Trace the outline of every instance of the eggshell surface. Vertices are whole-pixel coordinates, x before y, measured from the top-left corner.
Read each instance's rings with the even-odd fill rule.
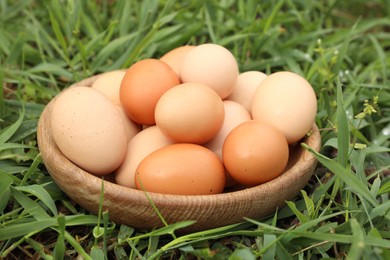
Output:
[[[194,48],[187,53],[182,62],[180,73],[180,78],[183,83],[193,82],[205,84],[213,89],[223,99],[229,96],[232,92],[239,74],[238,65],[234,56],[229,50],[222,46],[216,44],[208,43],[199,45]]]
[[[184,45],[186,46],[181,46],[174,49],[168,52],[161,57],[160,60],[168,64],[175,72],[178,76],[179,78],[182,62],[186,54],[196,46],[190,45]]]
[[[118,111],[119,109],[119,113],[123,121],[127,138],[127,142],[128,141],[134,137],[135,135],[141,131],[142,127],[141,125],[137,124],[128,118],[122,107],[118,106],[117,107]]]
[[[115,71],[111,71],[101,74],[92,85],[91,87],[101,92],[111,100],[115,105],[120,106],[121,106],[119,93],[120,89],[121,82],[125,74],[125,70],[113,70]]]
[[[224,117],[224,107],[221,98],[210,87],[197,83],[183,83],[168,90],[162,95],[156,106],[155,113],[156,124],[167,137],[177,142],[184,142],[202,144],[212,139],[220,129],[223,123]]]
[[[287,164],[289,156],[289,149],[288,144],[283,134],[277,129],[271,125],[252,120],[241,124],[232,130],[227,137],[223,146],[223,162],[230,175],[238,182],[244,185],[252,186],[267,182],[281,175]]]
[[[141,161],[148,155],[158,149],[174,143],[166,137],[156,125],[144,129],[132,138],[129,142],[127,146],[126,156],[125,157],[122,164],[120,166],[115,172],[115,179],[117,184],[131,188],[135,188],[134,177],[136,169]]]
[[[247,72],[240,73],[237,79],[233,92],[229,95],[227,99],[237,102],[243,106],[251,113],[252,102],[254,94],[257,88],[260,84],[267,76],[267,75],[259,71],[245,71]]]
[[[109,173],[115,170],[121,163],[125,155],[127,139],[123,122],[116,106],[105,96],[97,90],[87,87],[73,87],[64,91],[57,96],[54,103],[51,116],[51,127],[53,137],[59,149],[66,157],[85,170],[96,175],[101,175]]]
[[[246,121],[252,120],[248,111],[241,105],[236,102],[228,100],[224,100],[223,102],[225,114],[223,124],[216,136],[204,145],[204,146],[212,151],[222,160],[222,147],[225,140],[227,136],[233,128]]]
[[[128,69],[121,83],[120,90],[120,100],[123,108],[129,118],[138,124],[151,125],[155,124],[154,112],[157,102],[163,93],[174,86],[180,84],[180,81],[178,77],[171,67],[162,61],[155,59],[145,59],[137,62]]]
[[[139,165],[136,171],[135,181],[138,189],[143,189],[149,192],[154,192],[167,194],[184,195],[203,195],[220,193],[224,190],[225,181],[224,168],[219,158],[211,151],[199,145],[186,143],[180,143],[167,146],[152,153],[143,160]]]
[[[274,126],[284,133],[289,144],[295,143],[305,136],[305,135],[311,128],[315,119],[317,111],[317,99],[314,90],[307,80],[295,73],[286,71],[272,73],[265,79],[261,83],[258,87],[253,98],[252,105],[252,115],[253,119],[270,124]]]

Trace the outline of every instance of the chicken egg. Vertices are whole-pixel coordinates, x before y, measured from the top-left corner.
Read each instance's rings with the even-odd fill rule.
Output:
[[[295,143],[305,136],[305,135],[311,128],[315,119],[317,111],[317,99],[314,90],[307,80],[296,73],[285,71],[274,73],[265,78],[258,87],[254,95],[252,103],[252,115],[253,119],[270,124],[274,126],[284,133],[289,144]]]
[[[289,156],[289,147],[285,137],[279,130],[271,125],[254,120],[250,120],[243,123],[233,129],[226,138],[222,149],[223,162],[227,170],[234,180],[244,185],[252,186],[267,182],[275,178],[281,174],[286,167]]]
[[[168,52],[161,57],[160,60],[168,64],[175,72],[178,76],[179,78],[180,74],[180,71],[182,63],[183,60],[186,54],[196,46],[190,45],[184,45],[186,46],[181,46],[174,49]]]
[[[224,168],[219,158],[211,151],[199,145],[186,143],[179,143],[167,146],[157,150],[143,159],[136,170],[135,182],[138,189],[159,193],[181,195],[202,195],[222,193],[225,183]]]
[[[205,85],[197,83],[183,83],[170,89],[163,94],[156,105],[155,114],[156,124],[167,137],[176,142],[184,142],[202,144],[212,139],[217,133],[223,124],[224,116],[224,106],[222,100],[212,89]]]
[[[125,74],[125,70],[116,70],[107,72],[101,74],[91,86],[93,88],[101,92],[109,98],[115,105],[120,106],[121,106],[120,100],[119,93],[121,82]]]
[[[236,102],[229,100],[224,100],[223,102],[225,114],[223,124],[218,132],[215,137],[205,144],[203,145],[212,151],[222,160],[222,147],[227,135],[229,134],[231,130],[243,122],[251,120],[251,117],[248,111],[241,105]]]
[[[100,175],[110,173],[116,169],[123,161],[126,151],[127,137],[125,131],[124,124],[117,108],[107,97],[97,90],[89,87],[80,86],[67,89],[57,96],[52,109],[51,120],[51,127],[54,140],[61,152],[69,159],[81,168],[93,174]]]
[[[225,114],[223,125],[215,137],[205,144],[203,146],[211,150],[222,160],[222,147],[227,135],[231,132],[230,131],[243,122],[251,120],[251,117],[248,111],[241,105],[236,102],[228,100],[224,100],[223,102]],[[236,184],[236,183],[232,178],[228,172],[226,172],[226,187],[230,187]]]
[[[239,72],[237,61],[231,52],[223,46],[210,43],[202,44],[197,46],[188,52],[183,59],[180,71],[180,78],[183,83],[193,82],[205,84],[214,90],[223,99],[229,96],[233,91]]]
[[[251,109],[253,97],[255,92],[257,88],[260,84],[267,76],[267,75],[259,71],[245,71],[247,72],[240,73],[237,79],[233,92],[229,95],[227,99],[234,101],[242,105],[251,113]]]
[[[120,98],[121,104],[128,117],[135,122],[139,124],[151,125],[155,124],[154,112],[157,102],[163,93],[174,86],[180,84],[180,81],[178,77],[171,67],[162,61],[155,59],[145,59],[137,62],[130,67],[126,72],[120,86]]]
[[[131,140],[134,136],[142,130],[142,126],[136,123],[129,119],[121,106],[117,106],[117,108],[119,111],[119,113],[124,123],[125,130],[127,138],[127,141]]]
[[[173,142],[166,137],[156,125],[146,128],[133,137],[127,144],[127,149],[125,157],[122,163],[119,168],[115,172],[115,180],[117,184],[121,185],[126,187],[135,188],[134,177],[136,169],[141,161],[148,155],[154,151],[158,149],[168,145],[173,144]]]

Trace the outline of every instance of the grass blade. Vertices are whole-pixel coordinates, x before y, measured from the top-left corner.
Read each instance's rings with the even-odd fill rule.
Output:
[[[25,114],[24,106],[22,106],[22,110],[20,111],[19,118],[11,125],[4,129],[0,131],[0,147],[7,142],[18,129],[22,123],[24,118]]]
[[[362,228],[356,219],[351,219],[351,227],[353,235],[353,239],[352,244],[348,252],[348,259],[354,260],[355,258],[356,260],[360,259],[363,254],[364,249],[365,251],[364,234]]]
[[[26,240],[26,241],[30,246],[39,256],[39,258],[46,260],[52,260],[53,258],[51,256],[47,255],[44,248],[45,246],[41,243],[35,240],[30,237],[29,236]]]
[[[3,226],[0,230],[0,241],[4,241],[5,240],[24,236],[28,234],[33,233],[39,232],[45,229],[56,225],[57,221],[55,218],[49,218],[47,219],[42,219],[30,222],[27,222],[18,224],[14,224],[4,227]]]
[[[298,210],[294,202],[288,201],[286,202],[288,206],[294,213],[301,223],[306,223],[308,220],[306,216]]]
[[[264,260],[270,260],[275,259],[276,247],[276,242],[278,241],[276,235],[272,234],[264,234],[264,247],[267,248],[267,249],[262,256]]]
[[[5,110],[4,97],[4,74],[3,69],[0,69],[0,126],[2,129],[2,119],[4,115]]]
[[[36,197],[46,205],[55,216],[59,214],[58,213],[55,203],[48,192],[41,185],[33,184],[35,185],[24,186],[20,186],[15,188],[16,190],[25,192],[35,196]]]
[[[65,254],[65,232],[66,224],[65,217],[62,215],[58,215],[57,217],[58,229],[58,233],[59,233],[54,249],[53,256],[54,254],[54,259],[63,259]]]
[[[374,206],[378,206],[379,205],[374,196],[373,197],[366,184],[364,183],[349,170],[345,168],[338,163],[319,153],[305,144],[302,144],[303,147],[309,151],[314,154],[318,161],[331,171],[345,183],[349,186],[349,188],[359,195],[363,197]]]
[[[291,255],[281,242],[278,241],[277,244],[277,248],[275,254],[278,257],[275,259],[282,259],[289,260],[294,258]]]
[[[0,145],[0,152],[5,150],[14,149],[36,149],[36,147],[28,145],[17,143],[5,143]]]
[[[16,188],[11,188],[11,192],[16,201],[23,207],[25,211],[31,215],[33,217],[38,220],[46,219],[50,218],[50,217],[42,207],[36,202],[21,192]]]
[[[302,190],[301,192],[304,199],[305,203],[309,218],[313,218],[315,215],[315,208],[313,200],[307,195],[306,191]]]
[[[271,13],[268,17],[265,24],[263,29],[263,33],[267,33],[269,30],[273,21],[281,8],[283,6],[284,2],[284,0],[279,0],[281,1],[277,1]]]
[[[337,132],[338,154],[338,162],[339,162],[341,166],[346,167],[348,163],[349,145],[350,139],[349,132],[348,121],[345,108],[344,105],[342,94],[341,84],[339,80],[338,79],[337,86],[337,109],[336,113],[337,119]]]
[[[13,179],[6,174],[0,174],[0,213],[4,213],[3,212],[7,205],[11,194],[10,193],[10,187],[13,182]]]
[[[74,237],[70,235],[71,234],[66,231],[65,230],[64,236],[65,238],[79,254],[83,259],[88,260],[92,260],[92,259],[84,249]]]
[[[66,39],[65,41],[65,37],[60,27],[60,26],[53,13],[50,9],[49,11],[49,16],[52,28],[57,40],[61,46],[64,53],[67,53],[67,48],[68,50]]]

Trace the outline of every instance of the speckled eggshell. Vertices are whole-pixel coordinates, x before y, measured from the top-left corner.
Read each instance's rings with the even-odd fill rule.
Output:
[[[67,89],[58,95],[54,102],[51,117],[51,126],[53,138],[61,152],[69,159],[83,169],[93,174],[100,175],[111,173],[120,165],[125,156],[127,139],[123,122],[121,117],[117,108],[107,97],[97,90],[87,87],[80,86]]]

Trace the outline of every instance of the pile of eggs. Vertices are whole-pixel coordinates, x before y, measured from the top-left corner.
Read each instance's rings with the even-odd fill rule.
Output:
[[[239,72],[238,65],[232,53],[221,45],[207,43],[195,46],[182,46],[172,50],[159,59],[142,59],[125,70],[110,71],[100,75],[91,86],[79,86],[66,89],[55,98],[50,119],[53,138],[61,152],[70,160],[84,170],[97,176],[113,173],[118,185],[160,193],[186,195],[200,195],[221,193],[227,188],[235,185],[246,187],[262,184],[279,176],[286,168],[289,157],[289,147],[303,138],[312,127],[317,111],[316,96],[310,84],[300,75],[286,71],[277,72],[267,75],[258,71]]]

